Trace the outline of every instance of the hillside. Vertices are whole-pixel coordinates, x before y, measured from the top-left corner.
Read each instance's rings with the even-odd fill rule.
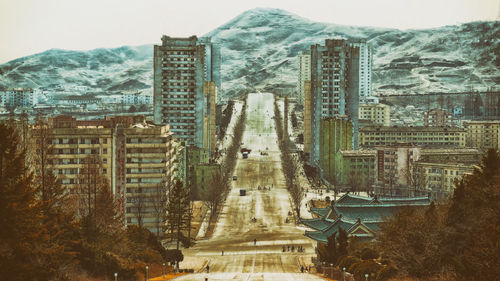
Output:
[[[262,90],[283,89],[287,92],[293,91],[296,81],[296,55],[303,50],[308,50],[311,44],[322,43],[324,39],[333,37],[366,38],[374,47],[373,93],[422,93],[440,91],[462,91],[472,88],[485,88],[500,84],[500,21],[467,23],[461,25],[419,30],[403,30],[364,27],[356,27],[314,22],[282,10],[257,8],[245,12],[205,35],[222,46],[222,75],[224,95],[228,98],[244,90],[258,89]],[[0,66],[0,87],[53,87],[57,85],[80,85],[87,86],[96,91],[111,91],[144,89],[152,87],[152,44],[132,47],[126,46],[118,48],[83,51],[72,51],[53,49],[37,54],[13,60]]]

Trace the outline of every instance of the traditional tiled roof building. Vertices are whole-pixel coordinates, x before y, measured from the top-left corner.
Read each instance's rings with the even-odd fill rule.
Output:
[[[340,228],[346,231],[349,237],[357,237],[363,240],[371,240],[375,238],[380,228],[380,224],[388,217],[392,216],[404,209],[409,208],[421,208],[430,205],[431,201],[429,197],[393,198],[374,198],[355,195],[347,193],[336,201],[332,201],[332,205],[325,208],[311,208],[311,212],[317,216],[316,218],[301,220],[304,225],[315,230],[313,231],[306,231],[305,236],[322,243],[327,243],[329,237],[338,232]]]

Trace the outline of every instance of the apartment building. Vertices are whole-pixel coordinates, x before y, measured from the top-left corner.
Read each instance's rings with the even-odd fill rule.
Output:
[[[160,222],[156,220],[154,201],[162,195],[167,192],[177,173],[177,158],[178,144],[168,126],[155,126],[143,122],[137,123],[142,118],[135,116],[127,117],[121,116],[104,120],[81,121],[69,116],[59,116],[48,120],[47,127],[34,126],[30,134],[36,154],[40,154],[40,140],[44,139],[48,140],[47,151],[47,157],[54,173],[71,195],[76,199],[81,191],[81,185],[86,183],[86,177],[92,177],[108,184],[112,192],[118,200],[118,209],[125,214],[125,225],[134,224],[141,224],[156,233]],[[35,163],[35,173],[40,173],[39,167]]]
[[[37,102],[37,93],[33,89],[29,88],[12,88],[5,91],[0,92],[0,106],[13,108],[20,107],[30,107],[34,106]]]
[[[359,86],[358,85],[359,93],[359,97],[360,103],[365,103],[372,95],[372,88],[371,77],[373,66],[373,54],[371,44],[367,43],[364,39],[355,40],[353,39],[348,40],[350,46],[359,48]]]
[[[453,113],[449,112],[445,110],[437,109],[432,109],[424,113],[424,126],[452,126],[453,124]]]
[[[162,45],[154,45],[154,120],[156,124],[169,124],[176,138],[187,143],[186,144],[208,149],[215,148],[215,143],[211,142],[215,140],[215,113],[217,89],[220,89],[220,52],[217,46],[211,43],[210,38],[198,38],[194,36],[187,38],[175,38],[162,36]]]
[[[385,104],[373,103],[364,103],[359,105],[359,116],[360,122],[367,120],[374,125],[389,126],[391,125],[391,121],[390,106]]]
[[[418,173],[417,178],[422,177],[422,188],[431,192],[433,199],[440,200],[448,198],[452,195],[455,188],[455,180],[460,180],[464,174],[472,173],[474,169],[474,165],[459,163],[453,163],[449,162],[445,163],[437,163],[431,162],[419,161],[414,163],[415,167],[415,172]]]
[[[305,87],[305,82],[311,80],[311,56],[309,52],[300,52],[298,58],[298,73],[297,90],[296,88],[297,94],[297,102],[302,105],[304,105]]]
[[[412,185],[411,178],[411,172],[412,164],[418,160],[420,156],[420,148],[410,143],[395,143],[395,144],[384,146],[380,146],[376,148],[377,154],[377,181],[380,186],[376,193],[379,194],[393,196],[398,196],[409,195],[404,192],[407,188],[407,187]]]
[[[324,45],[315,44],[311,46],[311,81],[310,93],[305,93],[310,99],[310,110],[304,114],[310,115],[303,119],[311,121],[306,125],[310,130],[309,150],[304,152],[309,155],[310,164],[314,166],[319,166],[321,130],[320,125],[320,120],[340,116],[347,116],[352,123],[352,147],[357,150],[358,144],[358,116],[359,94],[359,62],[360,58],[359,47],[351,46],[347,40],[339,39],[326,39]]]
[[[456,127],[437,127],[415,126],[411,127],[399,126],[368,126],[360,129],[360,146],[365,147],[370,147],[390,145],[400,142],[409,143],[423,147],[450,148],[464,148],[466,145],[466,133],[465,129]]]
[[[476,148],[482,150],[493,149],[500,150],[500,120],[495,120],[493,121],[464,121],[463,126],[466,131],[466,146]]]
[[[433,163],[460,163],[470,165],[475,165],[481,162],[482,153],[478,149],[468,148],[442,149],[440,148],[434,149],[421,149],[419,161]]]

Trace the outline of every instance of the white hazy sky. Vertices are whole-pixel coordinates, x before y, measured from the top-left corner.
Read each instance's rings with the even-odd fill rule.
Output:
[[[104,47],[118,47],[124,45],[138,45],[152,43],[159,43],[162,34],[174,36],[202,35],[223,24],[246,10],[258,7],[281,8],[315,21],[351,25],[385,27],[404,29],[413,29],[435,27],[479,20],[498,20],[499,16],[500,0],[271,0],[265,1],[233,0],[63,0],[0,0],[0,63],[53,48],[83,50]]]

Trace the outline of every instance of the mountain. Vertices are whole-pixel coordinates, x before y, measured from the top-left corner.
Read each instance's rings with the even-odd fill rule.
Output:
[[[338,37],[351,38],[365,38],[372,44],[374,53],[373,86],[374,93],[423,93],[439,91],[463,91],[472,88],[485,88],[500,84],[500,21],[476,22],[430,29],[408,30],[351,26],[314,22],[283,10],[258,8],[247,11],[204,36],[212,36],[212,41],[221,45],[223,62],[222,69],[223,93],[228,98],[251,89],[293,91],[296,82],[297,54],[301,51],[308,51],[311,44],[323,43],[326,38]],[[112,91],[144,89],[152,87],[152,44],[133,47],[125,46],[118,48],[83,51],[70,51],[54,49],[8,62],[0,66],[0,87],[53,87],[57,85],[84,85],[96,91]]]

